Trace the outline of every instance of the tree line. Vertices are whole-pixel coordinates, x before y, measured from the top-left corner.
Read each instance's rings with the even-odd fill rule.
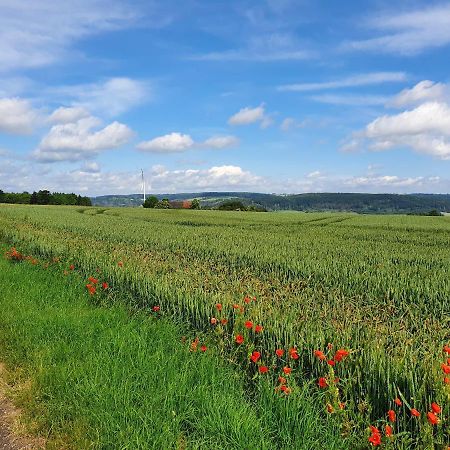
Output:
[[[88,206],[92,206],[91,199],[85,196],[81,196],[73,193],[68,194],[56,192],[52,193],[47,190],[40,190],[37,192],[30,193],[26,192],[18,193],[7,193],[0,190],[0,203],[25,204],[48,205],[67,205]]]

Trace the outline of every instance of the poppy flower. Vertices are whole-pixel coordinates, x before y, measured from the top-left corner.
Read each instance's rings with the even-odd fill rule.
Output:
[[[260,358],[261,356],[260,352],[256,351],[254,351],[251,356],[250,358],[252,362],[256,363]]]
[[[346,350],[344,349],[341,349],[337,350],[335,355],[334,360],[338,362],[343,361],[341,360],[349,355],[349,352]]]
[[[267,373],[269,369],[268,368],[267,366],[260,366],[259,368],[259,372],[263,374],[263,373]]]
[[[345,403],[341,402],[339,402],[339,407],[341,410],[345,409]]]
[[[123,262],[121,261],[119,261],[118,264],[119,267],[123,267]]]
[[[155,306],[154,305],[152,309],[155,313],[156,312],[160,311],[160,306],[156,305]]]
[[[295,360],[299,359],[299,355],[298,354],[297,349],[293,348],[291,348],[289,352],[290,353],[290,357]]]
[[[381,436],[380,432],[374,427],[370,427],[378,431],[373,431],[372,429],[372,433],[369,437],[368,440],[374,447],[377,446],[381,445]]]
[[[434,413],[439,414],[441,412],[441,408],[437,403],[433,402],[431,405],[431,408]]]
[[[237,304],[233,304],[233,309],[238,309],[241,307]]]
[[[221,323],[222,325],[226,325],[228,321],[227,319],[221,319]]]
[[[217,323],[217,319],[213,317],[210,319],[211,326],[212,325],[216,325]]]
[[[319,360],[325,360],[326,358],[325,354],[321,351],[320,350],[316,350],[315,349],[314,354]]]
[[[75,268],[75,267],[72,263],[69,267],[69,268],[72,272]]]
[[[260,325],[256,325],[255,328],[255,333],[259,333],[263,331],[263,326]]]
[[[328,342],[327,347],[330,351],[333,347],[333,344],[329,343]]]
[[[398,397],[394,399],[394,401],[397,406],[401,406],[402,404],[402,402]]]
[[[247,329],[252,329],[253,327],[253,323],[250,321],[246,321],[244,325]]]
[[[291,389],[285,385],[282,385],[280,388],[280,390],[286,394],[286,395],[290,393],[291,391]]]
[[[447,365],[450,365],[450,358],[448,358],[447,361]]]
[[[378,428],[372,425],[368,426],[370,427],[372,433],[380,434],[380,432]]]
[[[385,434],[387,437],[391,437],[393,434],[393,430],[391,426],[387,424],[385,427]]]
[[[450,355],[450,345],[444,345],[443,350],[443,352],[448,353],[446,354]]]
[[[91,276],[91,277],[88,278],[88,282],[89,281],[94,284],[97,284],[98,283],[98,279],[95,278]]]
[[[428,412],[427,415],[428,422],[432,425],[437,425],[439,422],[439,420],[437,416],[432,412]]]
[[[445,374],[450,374],[450,365],[446,365],[445,363],[442,363],[441,366],[442,369]]]
[[[251,298],[247,296],[244,298],[244,302],[247,304],[249,304],[251,302]]]
[[[235,339],[235,342],[240,345],[241,344],[244,342],[244,337],[242,335],[238,334]]]
[[[277,356],[281,358],[283,356],[284,352],[284,350],[282,349],[276,349],[275,353],[276,353]]]
[[[420,415],[421,415],[419,411],[413,408],[413,409],[410,410],[412,416],[413,415],[415,417],[420,417]]]
[[[284,374],[288,375],[291,374],[292,370],[292,368],[288,367],[284,367],[283,370]]]
[[[387,414],[390,422],[394,423],[396,420],[396,415],[395,411],[391,409],[392,410],[389,410]]]
[[[102,284],[102,288],[105,290],[109,288],[109,287],[108,283],[104,282]]]
[[[328,359],[327,364],[331,366],[335,366],[335,364],[336,364],[334,360],[329,360]]]
[[[328,384],[326,378],[322,377],[321,376],[318,380],[318,385],[320,388],[324,388],[328,387]]]
[[[216,303],[216,308],[218,311],[222,311],[222,304],[218,303],[217,305]]]
[[[202,352],[206,352],[207,348],[205,345],[202,345],[200,348]]]
[[[331,414],[332,413],[334,412],[334,409],[332,405],[328,403],[326,406],[326,408],[327,412]]]
[[[281,376],[278,377],[278,382],[282,385],[286,384],[287,382],[286,378],[285,378]]]
[[[444,378],[443,380],[445,384],[450,384],[450,378],[448,377],[444,377]]]

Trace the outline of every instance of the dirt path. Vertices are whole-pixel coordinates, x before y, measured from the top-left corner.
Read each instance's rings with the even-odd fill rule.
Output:
[[[6,394],[10,388],[3,380],[5,372],[4,365],[0,363],[0,450],[36,450],[46,448],[42,440],[33,438],[18,436],[13,432],[14,426],[17,422],[20,412],[7,398]]]

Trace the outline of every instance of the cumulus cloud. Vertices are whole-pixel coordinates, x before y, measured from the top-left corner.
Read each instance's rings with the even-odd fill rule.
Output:
[[[247,125],[260,122],[260,128],[266,128],[272,124],[273,122],[272,118],[266,114],[264,103],[259,106],[254,108],[250,107],[246,107],[241,109],[235,114],[228,119],[228,124],[235,126]]]
[[[366,27],[379,32],[380,36],[364,40],[355,41],[344,44],[343,48],[349,50],[372,51],[378,53],[384,53],[399,54],[407,56],[418,54],[428,49],[445,46],[450,43],[450,4],[446,3],[436,4],[423,8],[397,13],[393,12],[375,16],[366,23]]]
[[[86,109],[92,112],[108,116],[117,116],[149,100],[151,96],[151,87],[149,82],[123,77],[114,77],[100,82],[77,85],[73,85],[54,87],[47,90],[46,94],[58,101],[62,103],[68,103],[76,107]]]
[[[360,86],[374,85],[391,82],[400,82],[404,81],[408,78],[404,72],[375,72],[369,73],[355,75],[335,80],[323,82],[303,83],[291,84],[278,86],[278,91],[292,91],[303,92],[325,90],[335,89]]]
[[[428,101],[439,101],[447,99],[450,99],[450,90],[446,84],[442,83],[438,83],[428,80],[423,80],[410,89],[405,89],[388,102],[388,106],[399,108],[413,106]]]
[[[39,122],[40,118],[38,111],[34,109],[28,100],[17,98],[4,98],[0,100],[0,132],[4,132],[12,134],[30,134]]]
[[[380,95],[363,95],[345,94],[341,95],[331,94],[323,94],[310,97],[313,100],[322,103],[335,105],[352,106],[361,106],[384,105],[388,101],[388,97]]]
[[[65,124],[78,121],[79,120],[90,116],[90,113],[85,109],[81,107],[60,107],[54,111],[49,117],[49,121],[54,123]]]
[[[237,146],[239,144],[239,140],[233,136],[214,136],[203,141],[196,142],[190,135],[177,132],[172,132],[172,133],[152,139],[152,140],[140,142],[137,146],[137,149],[145,152],[164,153],[176,153],[183,152],[187,150],[195,148],[216,149],[223,149]]]
[[[92,158],[97,155],[100,151],[117,148],[127,143],[133,135],[132,130],[125,125],[115,121],[101,129],[102,122],[96,117],[89,116],[81,118],[73,122],[53,125],[47,135],[42,139],[38,148],[33,153],[33,157],[39,161],[44,162],[71,161],[75,161]]]

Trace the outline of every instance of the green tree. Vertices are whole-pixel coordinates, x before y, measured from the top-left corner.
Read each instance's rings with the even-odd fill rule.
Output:
[[[157,203],[156,208],[163,209],[170,209],[171,207],[169,200],[166,198],[167,199],[163,199]]]
[[[197,209],[195,210],[201,209],[200,202],[198,199],[193,199],[191,203],[190,209]]]
[[[158,202],[158,198],[155,196],[150,196],[149,198],[148,196],[143,204],[144,209],[145,208],[154,208],[157,206]]]

